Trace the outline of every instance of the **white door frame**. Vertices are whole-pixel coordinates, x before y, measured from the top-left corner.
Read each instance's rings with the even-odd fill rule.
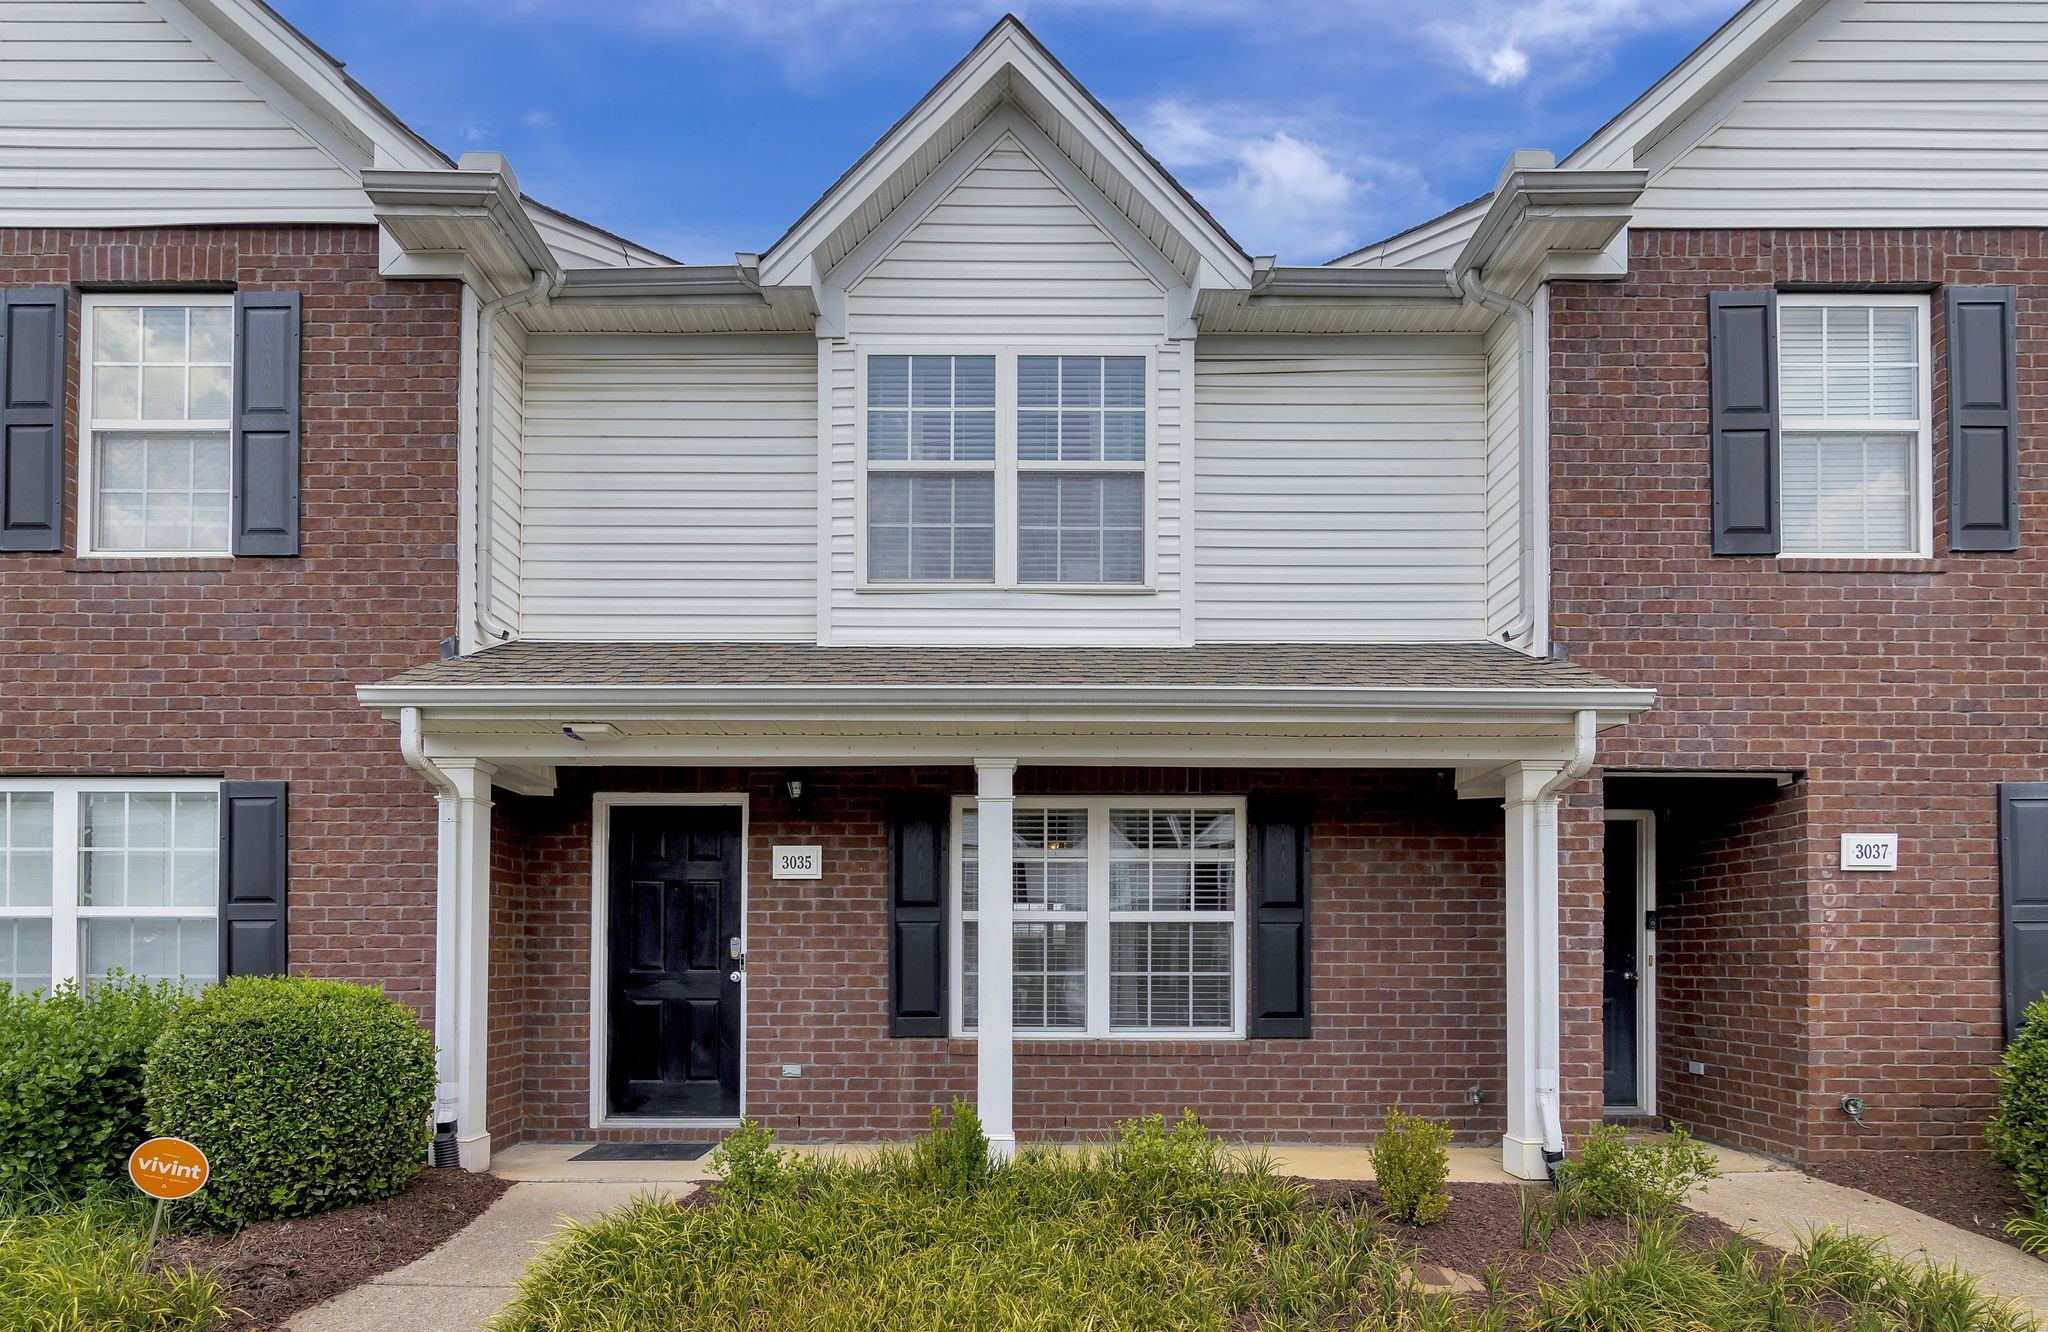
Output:
[[[590,1005],[590,1127],[679,1128],[736,1128],[739,1116],[689,1117],[611,1116],[607,1106],[608,1067],[606,1063],[608,948],[608,879],[609,823],[612,809],[624,807],[736,807],[740,812],[740,931],[743,953],[747,947],[748,869],[750,842],[750,803],[745,792],[599,792],[592,797],[592,890]],[[747,1071],[747,985],[743,975],[740,991],[740,1114],[745,1114]]]
[[[1638,1057],[1638,1104],[1605,1107],[1605,1113],[1614,1116],[1652,1116],[1656,1114],[1657,1005],[1656,934],[1647,925],[1648,917],[1657,907],[1656,856],[1656,820],[1654,811],[1645,809],[1608,809],[1604,815],[1606,822],[1631,822],[1637,824],[1637,954],[1639,967],[1637,1029]]]

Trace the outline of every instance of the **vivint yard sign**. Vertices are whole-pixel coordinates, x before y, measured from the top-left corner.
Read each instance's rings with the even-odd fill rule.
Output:
[[[1898,836],[1891,833],[1854,833],[1840,835],[1840,866],[1845,871],[1895,871],[1898,867]]]

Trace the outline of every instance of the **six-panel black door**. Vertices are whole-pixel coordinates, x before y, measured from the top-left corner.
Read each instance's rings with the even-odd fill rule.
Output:
[[[740,964],[732,955],[741,934],[740,868],[741,862],[740,811],[735,807],[618,807],[610,813],[608,943],[609,962],[608,1081],[610,1114],[658,1117],[729,1117],[739,1114],[740,1026]]]
[[[1639,931],[1642,907],[1639,861],[1640,823],[1630,819],[1613,819],[1605,823],[1605,892],[1603,1018],[1605,1103],[1611,1107],[1640,1107],[1639,1030],[1641,967]]]

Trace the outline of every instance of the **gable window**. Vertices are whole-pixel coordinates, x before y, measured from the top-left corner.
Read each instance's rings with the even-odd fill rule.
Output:
[[[218,979],[219,785],[215,782],[166,779],[108,779],[11,783],[0,787],[0,983],[24,990],[46,989],[60,981],[91,981],[116,969],[153,980],[203,983]]]
[[[1142,802],[1121,798],[1019,801],[1013,815],[1012,926],[1012,997],[1014,1030],[1045,1035],[1197,1035],[1227,1037],[1242,1034],[1242,804],[1235,800],[1191,799]],[[953,877],[955,989],[961,1034],[977,1029],[979,924],[978,817],[972,803],[957,808]]]
[[[1928,381],[1928,300],[1920,296],[1784,295],[1779,302],[1779,380],[1782,423],[1781,458],[1782,553],[1798,555],[1926,555],[1931,549],[1931,398]]]
[[[871,587],[965,585],[1066,588],[1142,588],[1147,580],[1150,361],[1146,355],[999,353],[981,354],[871,354],[866,357],[863,426],[864,583]]]
[[[81,400],[86,421],[84,530],[81,548],[87,553],[150,554],[226,554],[230,553],[232,298],[226,295],[122,295],[88,295],[82,310]]]

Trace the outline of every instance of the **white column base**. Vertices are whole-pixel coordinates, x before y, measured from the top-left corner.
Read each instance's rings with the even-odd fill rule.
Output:
[[[475,1173],[481,1173],[488,1170],[491,1158],[491,1139],[488,1131],[470,1136],[457,1135],[458,1162],[461,1169]]]
[[[1548,1178],[1548,1169],[1544,1157],[1544,1145],[1541,1139],[1520,1138],[1512,1135],[1503,1135],[1503,1167],[1508,1174],[1518,1179],[1541,1182]]]
[[[1014,1135],[987,1135],[990,1160],[1001,1162],[1013,1159],[1017,1149],[1017,1141]]]

